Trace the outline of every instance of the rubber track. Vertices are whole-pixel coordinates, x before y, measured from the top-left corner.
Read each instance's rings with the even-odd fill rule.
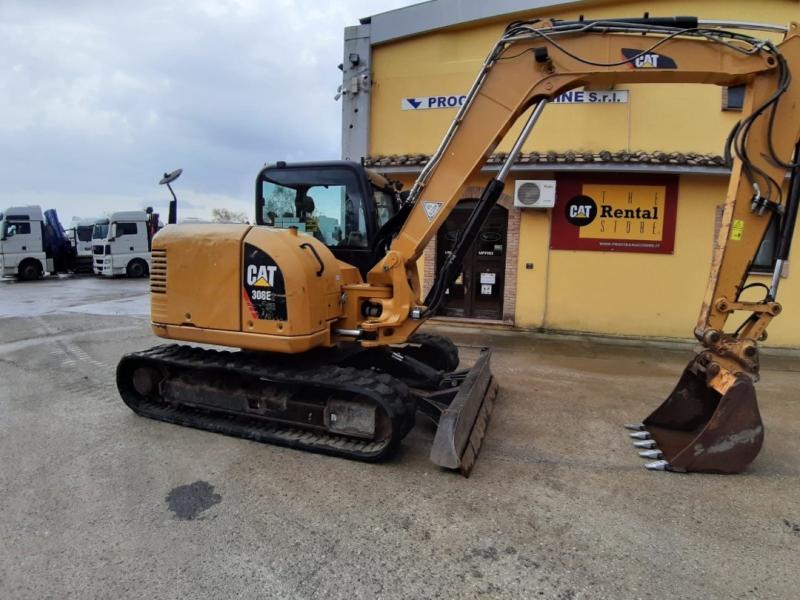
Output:
[[[117,367],[117,385],[124,402],[136,413],[145,417],[256,441],[369,462],[381,460],[390,455],[413,426],[416,404],[406,385],[387,374],[331,365],[323,365],[312,368],[289,368],[272,364],[257,354],[212,350],[180,345],[165,345],[124,356]],[[244,375],[290,385],[297,384],[316,385],[330,389],[368,396],[391,418],[392,434],[388,440],[371,441],[274,422],[244,414],[240,416],[146,399],[139,395],[132,385],[131,376],[136,366],[144,363],[173,371],[198,369],[206,377],[213,371],[223,378],[226,383],[237,382]]]
[[[432,352],[439,355],[435,365],[429,365],[435,368],[439,368],[447,372],[452,372],[459,366],[459,354],[457,346],[453,343],[451,339],[440,335],[424,333],[415,333],[408,339],[408,343],[419,344],[423,353],[428,352]],[[417,358],[413,350],[409,349],[408,354]]]

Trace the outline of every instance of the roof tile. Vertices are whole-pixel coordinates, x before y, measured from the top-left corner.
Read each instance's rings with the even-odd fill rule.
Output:
[[[725,161],[722,156],[715,154],[702,154],[693,152],[635,151],[617,151],[603,150],[596,152],[571,150],[564,152],[549,151],[544,153],[536,151],[521,154],[514,163],[523,165],[572,164],[617,164],[621,163],[707,167],[725,167]],[[365,164],[370,167],[395,167],[424,166],[430,159],[430,155],[422,154],[407,154],[405,155],[387,155],[371,156],[366,159]],[[500,164],[507,158],[507,153],[501,152],[490,155],[486,163],[491,165]]]

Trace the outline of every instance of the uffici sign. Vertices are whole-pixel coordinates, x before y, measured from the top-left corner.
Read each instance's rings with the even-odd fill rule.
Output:
[[[623,104],[628,102],[629,90],[614,90],[596,91],[572,90],[563,93],[550,100],[550,104]],[[437,96],[405,97],[401,99],[401,110],[422,110],[456,108],[464,104],[467,95],[443,95]]]

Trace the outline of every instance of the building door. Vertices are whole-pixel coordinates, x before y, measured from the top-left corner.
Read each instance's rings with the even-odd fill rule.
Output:
[[[507,209],[496,205],[491,211],[476,240],[468,250],[463,263],[461,272],[453,285],[448,288],[443,313],[447,316],[501,320],[503,315],[503,294],[505,267],[507,224]],[[451,214],[437,235],[437,259],[436,263],[438,272],[445,258],[451,251],[459,233],[465,225],[472,210],[477,202],[473,200],[466,200],[461,202]]]

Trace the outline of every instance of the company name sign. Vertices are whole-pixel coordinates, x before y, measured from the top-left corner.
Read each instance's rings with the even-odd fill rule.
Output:
[[[592,91],[573,90],[561,94],[552,99],[549,103],[558,104],[603,104],[628,103],[629,90]],[[401,98],[401,110],[419,110],[457,108],[464,104],[467,95],[458,95],[407,97]]]

